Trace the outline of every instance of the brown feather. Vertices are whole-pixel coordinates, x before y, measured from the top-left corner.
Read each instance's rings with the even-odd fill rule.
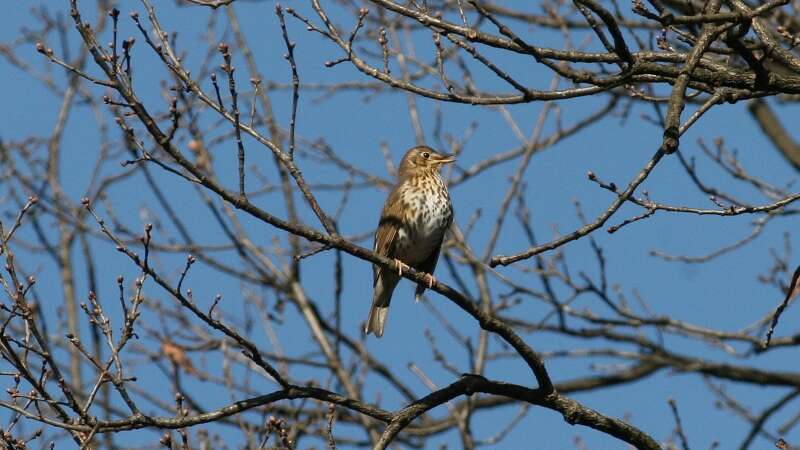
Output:
[[[392,271],[385,271],[383,267],[373,264],[373,300],[365,327],[365,334],[373,333],[378,337],[382,336],[392,294],[400,279],[400,275]],[[381,218],[375,234],[375,241],[374,252],[389,258],[394,258],[394,249],[399,230],[403,224],[401,196],[399,195],[398,184],[390,194],[385,203],[381,214]]]
[[[399,230],[403,223],[401,198],[396,186],[389,196],[385,204],[381,214],[381,218],[375,234],[375,242],[374,251],[378,254],[385,256],[388,258],[393,258],[395,240]],[[381,266],[373,265],[374,283],[376,283],[381,271]]]

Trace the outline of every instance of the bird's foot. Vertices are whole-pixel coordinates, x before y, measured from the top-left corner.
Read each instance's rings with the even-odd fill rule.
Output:
[[[426,273],[424,275],[425,279],[426,278],[428,285],[428,289],[432,289],[433,285],[437,282],[435,278],[432,274]]]
[[[408,268],[408,266],[404,263],[398,259],[394,259],[395,264],[398,272],[398,275],[402,277],[403,273],[403,267]]]

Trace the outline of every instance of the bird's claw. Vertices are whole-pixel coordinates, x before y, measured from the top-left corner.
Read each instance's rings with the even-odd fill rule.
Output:
[[[394,260],[398,271],[398,275],[402,277],[403,273],[403,269],[404,263],[398,259],[396,259]]]
[[[403,268],[408,266],[398,259],[394,259],[395,264],[398,272],[398,275],[402,277],[403,273]],[[428,289],[432,289],[433,285],[437,282],[435,278],[432,274],[426,273],[423,276],[427,279]]]

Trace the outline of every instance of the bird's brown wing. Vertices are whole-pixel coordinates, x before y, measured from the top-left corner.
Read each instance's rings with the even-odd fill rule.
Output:
[[[391,258],[394,257],[394,251],[395,243],[399,230],[402,225],[402,206],[397,188],[395,189],[387,199],[383,209],[378,227],[376,231],[374,251],[378,254]],[[374,283],[376,283],[383,267],[377,265],[373,265]]]
[[[392,294],[400,278],[399,274],[373,263],[374,284],[372,304],[365,327],[365,334],[374,333],[378,338],[383,335],[389,306]],[[393,258],[397,244],[399,234],[402,224],[402,205],[396,188],[390,195],[384,206],[375,236],[375,243],[374,252],[389,258]]]

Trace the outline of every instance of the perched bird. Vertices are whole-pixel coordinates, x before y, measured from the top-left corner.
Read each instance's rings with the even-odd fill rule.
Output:
[[[400,163],[397,182],[384,205],[375,237],[374,252],[396,260],[396,271],[373,264],[374,287],[372,304],[365,327],[365,334],[374,333],[378,338],[383,335],[388,310],[393,292],[402,275],[403,266],[410,266],[418,271],[425,272],[428,277],[428,289],[436,282],[432,274],[436,266],[445,233],[452,223],[453,211],[448,191],[438,172],[442,166],[455,160],[453,156],[438,153],[427,146],[417,146],[407,152]],[[418,302],[426,287],[419,285],[416,289],[415,297]]]

